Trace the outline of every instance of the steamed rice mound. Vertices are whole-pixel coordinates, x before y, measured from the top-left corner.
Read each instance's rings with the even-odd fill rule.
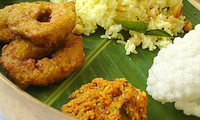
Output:
[[[125,45],[126,54],[128,55],[131,53],[137,53],[136,48],[133,42],[125,40],[123,35],[119,32],[123,29],[121,25],[115,23],[113,19],[118,19],[130,21],[143,21],[149,23],[148,30],[157,29],[162,29],[172,35],[177,35],[177,33],[183,32],[182,29],[184,25],[184,16],[181,15],[177,17],[172,16],[172,11],[174,11],[175,6],[182,3],[182,0],[76,0],[76,1],[77,23],[82,25],[84,29],[84,34],[89,36],[90,34],[94,33],[96,29],[100,26],[106,30],[104,35],[100,36],[103,38],[107,38],[109,39],[114,38],[119,41],[117,42]],[[157,47],[161,48],[165,47],[171,43],[172,43],[171,39],[167,37],[150,36],[130,30],[128,31],[131,36],[141,39],[142,43],[142,49],[148,49],[151,51],[155,50]],[[49,0],[55,3],[59,2],[68,1],[70,0]]]
[[[158,54],[154,59],[153,65],[152,66],[149,71],[149,75],[147,81],[147,91],[153,98],[162,102],[175,102],[175,107],[184,111],[185,114],[190,115],[195,115],[199,117],[200,117],[200,81],[200,24],[195,27],[195,30],[193,30],[188,33],[182,38],[175,38],[174,43],[175,44],[171,44],[166,48],[161,49]]]

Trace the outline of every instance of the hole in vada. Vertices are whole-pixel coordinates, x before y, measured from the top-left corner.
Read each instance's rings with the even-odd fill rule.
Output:
[[[42,22],[50,22],[51,16],[52,11],[49,9],[45,10],[44,12],[40,13],[40,14],[37,19],[37,21]]]

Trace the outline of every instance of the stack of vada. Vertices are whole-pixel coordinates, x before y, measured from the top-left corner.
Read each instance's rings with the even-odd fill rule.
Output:
[[[2,53],[0,58],[0,62],[5,72],[10,79],[18,86],[23,89],[27,89],[26,88],[31,85],[36,86],[49,86],[64,79],[83,64],[85,55],[83,50],[82,37],[73,35],[72,32],[75,26],[76,18],[75,7],[74,2],[69,2],[53,4],[48,2],[28,2],[11,5],[4,8],[0,10],[0,42],[7,44],[2,48]]]

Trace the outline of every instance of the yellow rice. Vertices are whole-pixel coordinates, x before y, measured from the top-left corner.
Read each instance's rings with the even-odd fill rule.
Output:
[[[184,16],[180,15],[177,19],[171,14],[173,13],[168,12],[168,9],[173,7],[182,2],[182,0],[76,0],[76,5],[75,3],[77,14],[77,23],[82,25],[84,29],[84,34],[88,36],[93,33],[97,29],[99,25],[105,29],[105,34],[100,37],[110,39],[114,38],[118,40],[118,43],[121,43],[125,45],[126,54],[128,55],[131,53],[137,53],[135,44],[130,41],[124,40],[124,36],[119,32],[122,30],[122,26],[114,22],[113,19],[119,19],[133,21],[143,21],[149,23],[148,30],[157,29],[162,29],[172,35],[177,35],[177,33],[183,32],[182,29],[184,25]],[[166,37],[149,36],[142,33],[134,32],[136,31],[128,30],[129,34],[137,38],[141,39],[142,43],[142,48],[144,49],[148,48],[151,51],[155,50],[157,47],[161,48],[165,47],[171,43],[172,43],[171,39]],[[151,17],[148,13],[151,9],[158,9],[157,13],[155,17]],[[71,0],[49,0],[54,3],[67,1]]]

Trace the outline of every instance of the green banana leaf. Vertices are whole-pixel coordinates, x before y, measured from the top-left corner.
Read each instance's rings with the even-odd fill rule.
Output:
[[[129,83],[138,88],[145,91],[146,87],[146,80],[148,76],[148,70],[151,66],[153,62],[153,59],[157,54],[159,50],[158,49],[152,52],[145,50],[141,49],[141,47],[137,47],[138,54],[136,55],[132,54],[128,56],[125,53],[124,46],[117,44],[115,40],[100,39],[100,36],[105,32],[102,28],[98,28],[95,34],[93,34],[90,36],[83,36],[84,51],[86,53],[84,65],[73,73],[67,78],[61,82],[53,85],[52,87],[29,87],[26,92],[48,105],[59,110],[61,109],[61,106],[69,101],[68,96],[75,90],[81,87],[81,86],[90,82],[95,78],[99,77],[103,77],[105,79],[111,80],[114,78],[118,78],[123,77],[127,79]],[[169,103],[163,104],[153,99],[148,94],[148,119],[151,120],[199,120],[200,118],[193,116],[187,116],[183,114],[183,111],[179,111],[174,108],[174,103]],[[187,19],[191,21],[194,26],[200,22],[200,11],[190,4],[187,0],[183,0],[184,5],[183,12]],[[0,8],[10,4],[28,1],[37,1],[35,0],[10,0],[6,1],[2,0],[0,2]],[[4,72],[0,69],[2,73]]]

